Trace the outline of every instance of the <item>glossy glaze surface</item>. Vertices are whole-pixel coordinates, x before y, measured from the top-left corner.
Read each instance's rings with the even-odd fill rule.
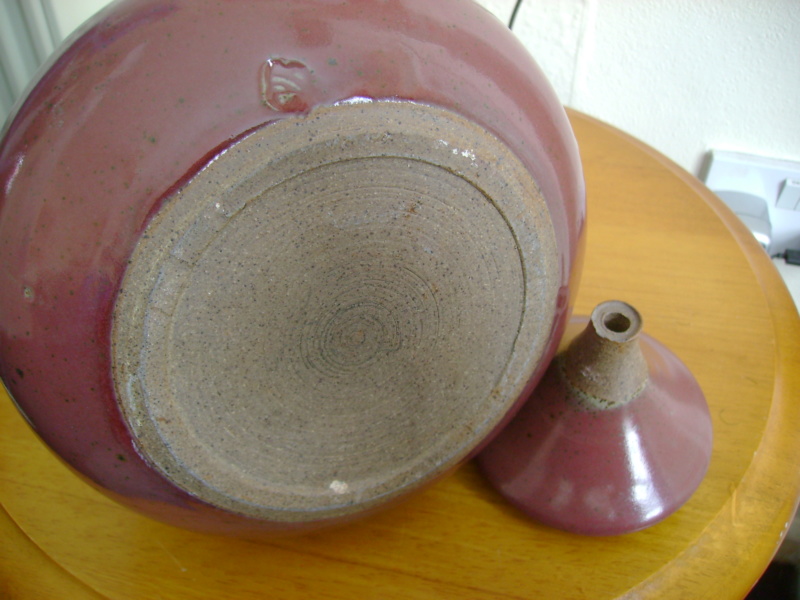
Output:
[[[557,528],[586,535],[616,535],[640,530],[666,518],[684,504],[700,484],[708,468],[712,449],[712,425],[708,407],[700,386],[686,367],[669,349],[647,334],[640,334],[624,344],[611,343],[610,357],[590,361],[574,354],[578,341],[599,338],[585,318],[574,318],[565,338],[574,342],[556,358],[527,404],[512,422],[479,457],[481,468],[500,493],[534,519]],[[642,375],[635,363],[640,355],[644,360]],[[636,343],[635,353],[619,347]],[[575,382],[575,376],[587,379]],[[614,364],[619,359],[627,364]]]
[[[579,158],[564,112],[534,62],[503,25],[476,4],[460,0],[436,2],[218,2],[133,0],[114,4],[88,23],[53,61],[5,127],[0,154],[0,375],[23,413],[43,440],[75,469],[113,496],[143,511],[175,523],[231,532],[254,527],[252,522],[200,503],[156,474],[138,454],[117,406],[111,374],[109,345],[111,312],[130,256],[144,228],[164,200],[236,139],[265,124],[353,97],[406,99],[446,107],[484,127],[511,148],[537,181],[549,208],[561,257],[560,293],[548,354],[552,354],[569,309],[571,279],[577,275],[582,245],[584,207]],[[541,374],[539,370],[531,374],[531,386]]]

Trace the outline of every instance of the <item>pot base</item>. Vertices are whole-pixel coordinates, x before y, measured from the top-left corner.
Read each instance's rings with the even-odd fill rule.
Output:
[[[113,374],[120,406],[141,454],[171,482],[211,505],[256,518],[293,522],[314,521],[355,513],[418,486],[454,466],[497,425],[515,403],[545,351],[554,316],[560,274],[551,219],[534,180],[506,146],[477,125],[445,109],[410,102],[356,101],[319,109],[263,127],[227,148],[161,206],[133,252],[116,305],[113,324]]]

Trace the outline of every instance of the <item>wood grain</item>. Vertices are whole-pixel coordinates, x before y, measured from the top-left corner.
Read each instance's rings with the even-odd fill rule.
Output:
[[[121,508],[78,479],[39,442],[6,398],[0,398],[0,521],[0,597],[18,600],[45,598],[93,599],[344,598],[416,599],[437,598],[742,598],[765,569],[792,517],[800,489],[800,320],[779,275],[747,230],[698,181],[646,146],[610,127],[579,114],[570,113],[586,171],[589,218],[586,260],[575,312],[586,314],[600,301],[618,299],[634,304],[644,317],[644,329],[672,349],[695,374],[708,399],[716,432],[710,472],[690,502],[667,520],[643,532],[611,538],[588,538],[544,528],[506,505],[470,464],[408,501],[356,524],[301,537],[255,542],[202,535],[159,524]]]

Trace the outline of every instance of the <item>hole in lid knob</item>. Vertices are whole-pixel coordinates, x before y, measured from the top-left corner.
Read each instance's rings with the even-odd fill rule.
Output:
[[[616,313],[610,313],[603,318],[603,323],[605,327],[611,331],[618,333],[624,333],[631,327],[631,320],[623,314],[615,312]]]

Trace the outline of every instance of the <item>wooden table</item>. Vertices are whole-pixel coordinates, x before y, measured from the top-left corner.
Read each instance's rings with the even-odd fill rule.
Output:
[[[600,300],[619,299],[632,303],[644,316],[645,330],[671,348],[692,370],[707,395],[715,429],[715,445],[709,473],[692,499],[673,516],[644,532],[611,538],[588,538],[544,528],[511,508],[487,485],[471,463],[409,501],[358,524],[301,537],[259,543],[195,534],[153,522],[117,506],[79,480],[41,445],[5,397],[0,398],[0,552],[0,597],[14,599],[187,599],[313,598],[367,599],[610,598],[742,598],[769,563],[794,512],[800,484],[800,322],[791,299],[769,259],[735,217],[695,179],[646,146],[608,126],[578,114],[570,114],[583,155],[588,188],[589,228],[585,266],[575,312],[587,314]]]

